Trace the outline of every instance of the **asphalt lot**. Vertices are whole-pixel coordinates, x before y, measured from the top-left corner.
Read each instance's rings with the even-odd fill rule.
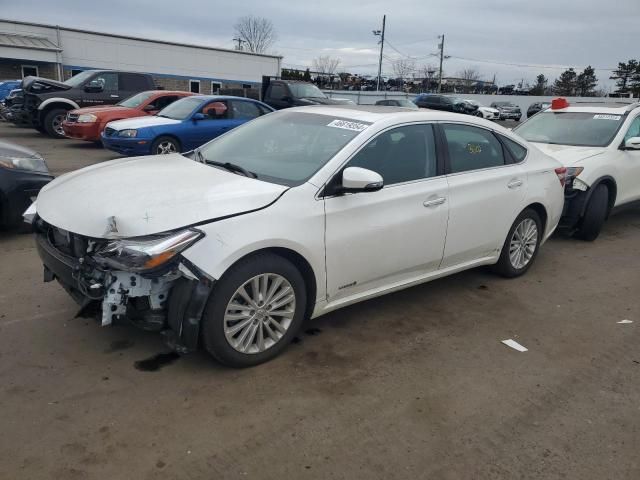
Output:
[[[240,371],[222,368],[202,352],[177,358],[153,356],[167,352],[159,336],[124,325],[104,328],[89,320],[74,318],[76,305],[56,283],[43,284],[41,266],[29,235],[0,234],[0,479],[218,479],[222,478],[299,479],[632,479],[640,478],[640,212],[637,208],[612,217],[597,242],[587,243],[555,237],[544,247],[531,271],[520,279],[504,280],[480,268],[347,308],[308,323],[299,338],[280,358],[259,367]],[[35,148],[45,155],[55,174],[112,158],[111,154],[84,142],[46,139],[34,131],[0,124],[0,137]],[[499,342],[512,337],[530,349],[521,354]]]

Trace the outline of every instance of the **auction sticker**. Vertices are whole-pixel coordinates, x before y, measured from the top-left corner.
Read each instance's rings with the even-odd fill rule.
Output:
[[[340,128],[360,132],[366,129],[369,125],[367,124],[349,121],[336,119],[329,123],[327,126],[336,128]]]
[[[621,116],[617,115],[597,114],[592,118],[596,119],[611,120],[617,121],[620,120]]]

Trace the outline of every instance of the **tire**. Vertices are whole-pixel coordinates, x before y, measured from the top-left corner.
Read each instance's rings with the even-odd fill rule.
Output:
[[[205,308],[202,323],[202,341],[207,351],[222,364],[236,368],[250,367],[269,361],[278,355],[285,349],[301,328],[304,318],[307,300],[304,280],[298,269],[289,261],[274,254],[264,253],[242,260],[227,271],[216,284]],[[268,302],[261,304],[263,297],[254,293],[264,290],[279,302],[289,300],[285,305],[275,305],[271,311]],[[286,313],[286,316],[273,315],[269,316],[269,311]],[[227,308],[232,304],[243,308]],[[253,287],[256,277],[259,288]],[[266,277],[272,283],[262,283]],[[226,319],[227,314],[238,318]],[[270,289],[281,282],[272,293]],[[253,307],[248,301],[256,299]],[[244,296],[238,291],[244,287]],[[262,349],[260,343],[262,337]]]
[[[484,116],[482,112],[478,111],[473,114],[477,117],[484,118]]]
[[[599,235],[608,213],[609,199],[609,191],[606,185],[601,184],[596,187],[589,200],[583,217],[580,226],[573,236],[586,241],[594,241]]]
[[[173,137],[167,136],[161,136],[154,141],[151,148],[151,155],[163,154],[180,153],[181,151],[181,146],[179,141]]]
[[[499,260],[494,267],[495,272],[507,278],[513,278],[522,275],[528,270],[535,260],[537,256],[542,236],[543,231],[540,217],[534,209],[527,208],[516,218],[504,242]],[[518,248],[518,237],[530,238],[533,233],[535,234],[534,240],[534,244],[527,243],[528,247],[524,249]],[[535,233],[530,229],[535,225]]]
[[[46,113],[44,118],[42,126],[48,135],[53,138],[65,138],[64,132],[62,129],[62,122],[66,114],[67,110],[63,109],[55,108]]]

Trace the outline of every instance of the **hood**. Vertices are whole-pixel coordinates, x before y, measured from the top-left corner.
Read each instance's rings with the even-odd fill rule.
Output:
[[[29,148],[23,146],[8,142],[4,141],[0,141],[0,156],[8,157],[27,158],[42,158],[40,154],[33,150]]]
[[[498,111],[496,108],[480,106],[478,109],[481,111],[493,113],[499,113],[499,109]]]
[[[73,110],[70,113],[81,115],[82,114],[94,114],[104,112],[112,113],[123,112],[129,112],[134,109],[128,107],[124,107],[112,105],[100,105],[98,106],[86,107]]]
[[[288,187],[249,178],[197,162],[178,154],[119,159],[95,165],[60,176],[43,188],[37,198],[37,213],[45,221],[59,228],[81,235],[97,238],[113,238],[113,234],[108,234],[109,219],[114,216],[118,237],[135,237],[169,231],[197,223],[247,212],[264,207],[275,201]]]
[[[119,120],[108,123],[109,127],[119,131],[126,129],[137,129],[156,126],[176,124],[181,123],[181,120],[177,120],[164,117],[152,116],[147,116],[143,117],[137,117],[130,119]]]
[[[314,97],[304,98],[304,97],[299,99],[310,104],[329,105],[341,105],[351,103],[347,100],[344,100],[325,97]]]
[[[30,92],[39,93],[44,91],[48,92],[57,91],[62,91],[71,89],[72,87],[61,82],[40,77],[29,76],[24,79],[22,83],[22,87],[26,92]]]
[[[601,154],[605,152],[607,148],[601,147],[586,147],[563,145],[548,144],[531,142],[544,153],[554,158],[560,162],[565,166],[572,166],[581,161]]]

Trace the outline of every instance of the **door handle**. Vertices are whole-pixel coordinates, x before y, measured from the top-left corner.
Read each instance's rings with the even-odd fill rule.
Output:
[[[508,188],[513,189],[517,188],[523,185],[523,181],[518,179],[517,180],[513,180],[507,184]]]
[[[439,197],[434,199],[423,202],[423,206],[425,207],[429,207],[436,206],[443,204],[446,200],[446,198],[444,197]]]
[[[117,95],[111,94],[110,97],[113,98],[119,98],[119,95]]]

